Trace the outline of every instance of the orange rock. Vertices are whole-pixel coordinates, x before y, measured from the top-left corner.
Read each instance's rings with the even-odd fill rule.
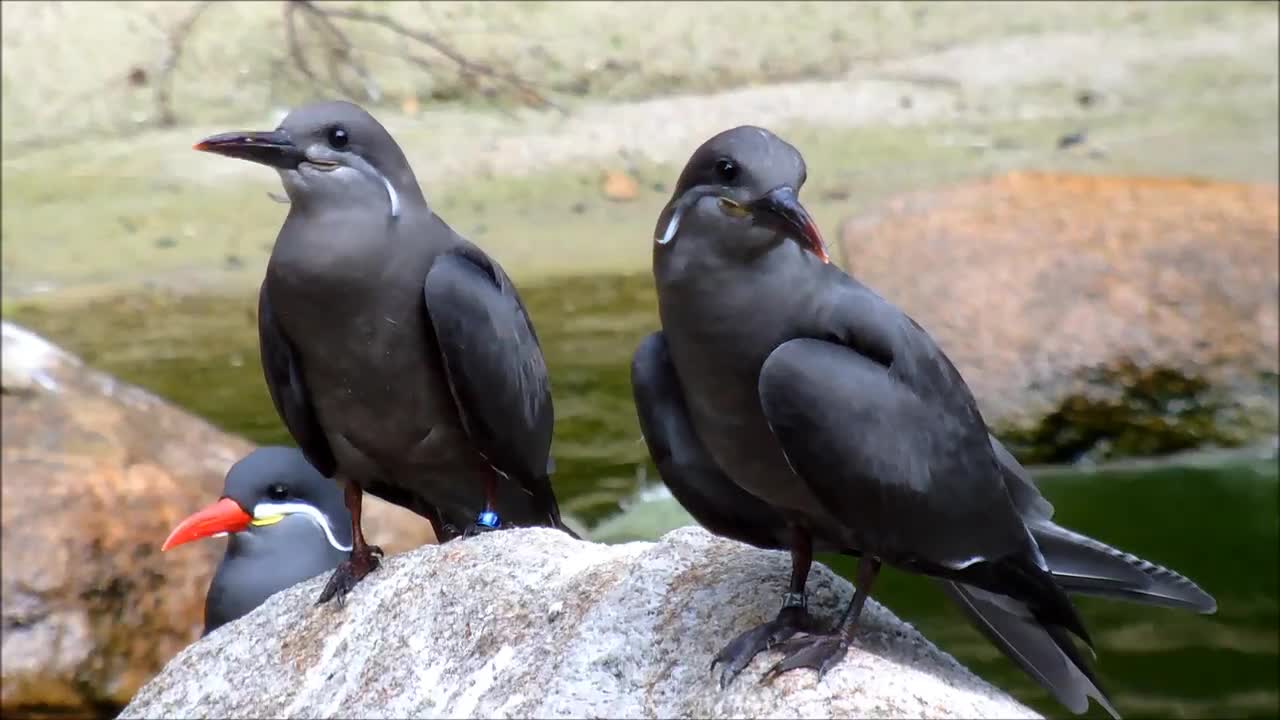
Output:
[[[140,389],[83,366],[76,358],[6,321],[4,329],[2,496],[0,523],[3,576],[3,682],[0,686],[0,708],[5,716],[34,708],[49,714],[91,714],[104,707],[121,706],[175,654],[198,636],[203,623],[204,595],[226,542],[208,540],[162,555],[158,548],[174,525],[221,494],[225,471],[253,446]],[[391,553],[432,541],[430,523],[392,505],[366,501],[369,533]]]
[[[1276,186],[1176,179],[1104,177],[1023,172],[977,181],[944,190],[903,195],[843,224],[840,238],[849,269],[861,280],[909,313],[936,338],[975,391],[988,422],[998,427],[1025,426],[1058,409],[1066,397],[1107,390],[1081,378],[1096,371],[1142,374],[1162,367],[1201,380],[1272,418],[1263,424],[1275,425],[1265,378],[1277,372],[1280,212]]]
[[[615,201],[630,201],[638,197],[638,182],[626,172],[614,170],[604,172],[602,190],[606,198]]]

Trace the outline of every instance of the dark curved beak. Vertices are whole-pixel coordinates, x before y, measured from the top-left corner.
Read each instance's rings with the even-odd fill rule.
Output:
[[[780,186],[758,199],[746,204],[745,209],[752,213],[756,220],[785,234],[798,241],[804,249],[812,253],[825,263],[830,262],[821,233],[813,219],[799,201],[795,189],[788,186]]]
[[[306,159],[303,151],[296,146],[282,129],[266,132],[243,131],[219,134],[206,138],[193,146],[195,150],[213,153],[254,162],[281,169],[293,169]]]

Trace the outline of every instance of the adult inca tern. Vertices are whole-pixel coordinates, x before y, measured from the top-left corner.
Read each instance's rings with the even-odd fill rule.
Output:
[[[294,447],[262,447],[232,465],[225,478],[222,496],[218,501],[186,518],[174,529],[162,547],[163,551],[198,539],[225,534],[230,535],[224,556],[215,572],[206,596],[204,635],[250,612],[274,593],[337,567],[351,552],[351,521],[338,485],[318,473]]]
[[[968,386],[929,335],[907,315],[829,262],[819,230],[796,196],[806,180],[806,166],[798,150],[762,128],[738,127],[715,136],[699,147],[686,165],[656,227],[653,264],[662,330],[643,341],[633,360],[633,388],[645,439],[667,485],[692,515],[714,532],[764,547],[788,547],[792,555],[792,579],[779,617],[736,638],[716,658],[726,685],[762,650],[780,643],[784,656],[764,678],[801,667],[824,672],[842,659],[881,562],[938,579],[979,630],[1074,713],[1084,712],[1092,696],[1114,715],[1111,703],[1069,636],[1090,639],[1066,592],[1099,595],[1211,613],[1217,604],[1191,580],[1053,523],[1052,508],[1013,457],[991,436]],[[859,556],[854,599],[832,633],[811,632],[803,590],[814,551],[836,551]]]
[[[335,572],[318,602],[343,596],[379,563],[380,549],[367,544],[360,529],[363,490],[429,518],[440,540],[504,525],[564,527],[550,481],[553,410],[546,365],[532,323],[510,278],[495,261],[452,229],[431,210],[400,147],[382,125],[357,105],[337,101],[312,104],[293,110],[273,132],[230,132],[205,139],[196,149],[265,164],[278,170],[289,199],[289,212],[277,237],[258,299],[261,361],[275,408],[307,458],[322,474],[342,480],[354,530],[352,555]]]

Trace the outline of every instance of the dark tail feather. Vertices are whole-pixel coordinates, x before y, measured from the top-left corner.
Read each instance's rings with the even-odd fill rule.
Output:
[[[1095,676],[1080,656],[1066,631],[1059,627],[1038,622],[1027,605],[1017,600],[953,581],[943,581],[943,588],[967,615],[975,627],[1026,673],[1038,682],[1059,702],[1075,714],[1085,713],[1089,705],[1089,698],[1093,698],[1114,718],[1121,718]]]
[[[1029,526],[1056,583],[1069,593],[1097,596],[1211,614],[1216,611],[1216,600],[1187,578],[1173,571],[1052,523],[1040,523]]]
[[[1092,653],[1093,641],[1073,603],[1051,574],[1045,571],[1035,557],[1028,556],[1011,556],[990,564],[994,584],[972,583],[1014,598],[1021,598],[1038,623],[1043,625],[1059,627],[1074,634],[1087,645]]]
[[[575,540],[582,540],[581,536],[580,536],[567,525],[561,521],[557,515],[556,521],[556,525],[555,527],[568,535]]]
[[[531,493],[534,505],[538,514],[548,519],[548,526],[561,530],[576,540],[581,540],[581,537],[563,522],[549,476],[543,476],[524,483],[525,488]]]

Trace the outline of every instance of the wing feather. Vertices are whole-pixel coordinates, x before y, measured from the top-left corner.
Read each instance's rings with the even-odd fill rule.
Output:
[[[463,245],[436,258],[424,282],[424,297],[429,321],[438,345],[447,379],[464,430],[477,450],[497,471],[519,482],[534,499],[535,505],[553,516],[558,525],[559,514],[548,478],[554,415],[547,368],[538,340],[523,303],[506,274],[478,249]]]
[[[327,439],[318,421],[305,383],[297,354],[276,320],[269,302],[266,280],[260,290],[258,314],[260,356],[267,388],[277,413],[308,462],[326,477],[332,477],[336,471],[336,461]]]

